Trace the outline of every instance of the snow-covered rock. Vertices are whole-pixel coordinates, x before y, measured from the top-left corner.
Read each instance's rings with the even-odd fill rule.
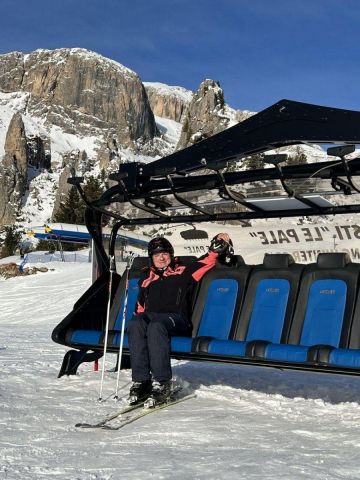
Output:
[[[182,87],[176,86],[169,86],[163,83],[151,82],[144,82],[144,83],[151,107],[156,116],[172,120],[177,122],[181,122],[185,113],[185,111],[191,101],[194,93]]]

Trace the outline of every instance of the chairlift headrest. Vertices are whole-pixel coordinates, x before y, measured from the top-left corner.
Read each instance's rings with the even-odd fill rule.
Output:
[[[141,270],[145,267],[149,266],[149,258],[147,257],[135,257],[132,264],[131,270]]]
[[[317,266],[320,268],[344,268],[347,264],[351,263],[351,260],[349,254],[344,252],[340,252],[338,253],[319,253],[317,260]]]
[[[289,254],[265,254],[264,257],[263,261],[263,265],[264,267],[269,269],[280,268],[286,268],[290,265],[295,263],[294,258]]]
[[[235,255],[236,261],[237,266],[244,265],[245,265],[245,261],[241,255]]]
[[[176,256],[175,259],[179,259],[178,260],[182,266],[183,265],[187,266],[191,264],[197,260],[197,258],[196,256],[186,255],[184,256]]]

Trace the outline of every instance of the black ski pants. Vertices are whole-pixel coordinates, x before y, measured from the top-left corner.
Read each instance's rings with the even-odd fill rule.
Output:
[[[127,328],[132,371],[132,381],[139,382],[150,380],[152,375],[154,379],[160,382],[169,381],[172,377],[170,353],[171,349],[171,336],[177,335],[182,336],[190,336],[191,332],[187,321],[180,314],[144,312],[133,316],[129,323]]]

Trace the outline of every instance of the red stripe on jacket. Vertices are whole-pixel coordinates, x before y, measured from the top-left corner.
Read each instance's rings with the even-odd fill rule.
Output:
[[[144,305],[143,307],[138,301],[135,309],[135,311],[137,314],[142,313],[145,311]]]
[[[201,267],[192,274],[193,279],[198,282],[205,274],[207,272],[213,268],[215,266],[218,255],[217,253],[213,252],[210,251],[206,257],[198,262],[199,263],[203,263],[204,265],[205,266]]]
[[[150,269],[149,276],[142,282],[141,287],[146,288],[154,281],[160,278],[152,269]]]

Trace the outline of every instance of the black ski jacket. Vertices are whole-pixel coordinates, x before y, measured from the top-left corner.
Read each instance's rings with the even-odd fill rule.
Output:
[[[209,253],[190,264],[186,266],[180,264],[176,258],[172,266],[170,265],[162,272],[160,272],[152,266],[145,269],[142,274],[139,281],[139,291],[135,313],[151,312],[158,313],[177,313],[183,315],[190,323],[192,302],[192,295],[195,287],[204,274],[215,266],[218,254],[214,252]]]

